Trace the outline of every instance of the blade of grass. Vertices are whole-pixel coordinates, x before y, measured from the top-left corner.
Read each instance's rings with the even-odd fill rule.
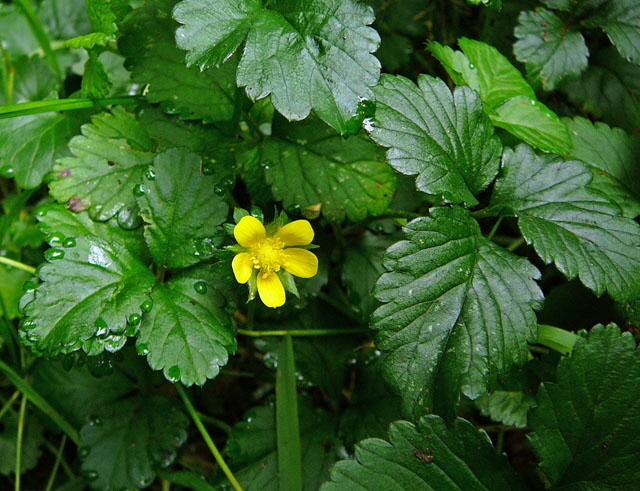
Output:
[[[22,450],[22,444],[23,440],[26,411],[27,397],[23,394],[22,400],[21,402],[19,416],[16,443],[15,483],[15,490],[20,491],[21,487],[21,472]]]
[[[279,477],[279,489],[283,491],[298,491],[302,490],[301,450],[299,428],[295,368],[292,337],[287,335],[281,339],[278,358],[278,363],[276,375],[276,419]]]
[[[538,344],[541,344],[559,352],[566,356],[570,356],[574,345],[579,336],[569,331],[553,326],[540,324],[538,327]]]
[[[63,453],[67,438],[66,435],[63,435],[60,444],[52,470],[46,486],[45,491],[50,491],[53,487],[61,461]]]
[[[121,104],[125,105],[138,102],[142,98],[135,96],[123,96],[96,100],[78,98],[58,99],[12,104],[0,106],[0,119],[36,114],[51,112],[56,112]]]

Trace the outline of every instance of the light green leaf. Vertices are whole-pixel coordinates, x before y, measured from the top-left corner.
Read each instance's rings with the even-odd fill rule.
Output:
[[[403,413],[416,417],[429,412],[436,412],[448,417],[452,415],[461,391],[473,400],[483,394],[499,375],[507,372],[512,366],[525,363],[527,356],[527,341],[535,342],[537,325],[534,309],[541,307],[542,293],[533,279],[539,278],[539,272],[531,263],[504,250],[482,236],[478,225],[466,210],[458,207],[431,209],[430,217],[415,219],[404,228],[407,239],[391,246],[382,260],[388,271],[378,279],[374,293],[383,304],[372,316],[372,328],[378,331],[375,345],[385,354],[384,373],[392,389],[403,397]]]
[[[119,48],[127,59],[126,65],[131,72],[134,81],[144,87],[145,98],[153,103],[160,103],[163,110],[177,114],[186,119],[202,119],[206,121],[223,121],[232,119],[236,104],[242,101],[237,92],[235,79],[238,57],[234,57],[219,68],[214,68],[202,71],[195,67],[187,68],[184,62],[185,53],[175,46],[174,32],[179,25],[167,13],[174,7],[175,0],[155,0],[148,1],[129,16],[121,27],[123,35],[119,42]]]
[[[85,0],[48,0],[41,3],[37,12],[38,16],[44,27],[51,40],[66,40],[91,31],[91,25],[85,7]]]
[[[154,479],[156,468],[169,466],[176,458],[176,449],[182,445],[187,437],[188,419],[179,409],[175,401],[162,394],[152,394],[135,396],[106,405],[100,408],[93,419],[83,426],[80,432],[80,455],[83,460],[82,464],[83,476],[90,481],[92,487],[100,489],[131,489],[148,487]]]
[[[533,431],[529,437],[535,452],[541,461],[540,466],[554,486],[575,489],[629,489],[640,481],[640,468],[635,464],[640,456],[640,440],[636,437],[640,429],[640,390],[637,382],[640,377],[640,355],[632,336],[627,333],[621,335],[619,328],[612,324],[606,327],[599,325],[592,329],[587,339],[578,339],[571,357],[562,359],[557,371],[557,383],[544,383],[538,392],[537,407],[529,414],[529,424]]]
[[[365,490],[469,490],[473,489],[510,490],[526,489],[509,465],[507,456],[497,454],[486,434],[477,430],[468,421],[458,418],[447,428],[440,417],[432,415],[424,417],[415,425],[407,421],[393,422],[389,430],[389,442],[378,439],[365,440],[356,445],[356,460],[339,461],[331,470],[331,481],[322,486],[322,491]]]
[[[300,120],[307,117],[311,109],[323,120],[341,133],[346,133],[346,122],[356,115],[359,101],[373,98],[371,88],[379,79],[380,64],[372,54],[378,47],[379,37],[375,30],[367,26],[374,21],[372,8],[353,0],[297,0],[271,3],[270,10],[257,0],[185,0],[177,4],[173,12],[174,18],[183,25],[176,31],[176,40],[179,47],[188,51],[186,58],[188,66],[196,65],[203,69],[219,65],[229,58],[246,38],[245,45],[237,73],[237,85],[246,87],[246,92],[253,101],[270,95],[275,108],[289,120]]]
[[[12,103],[18,103],[48,99],[54,96],[59,87],[57,79],[44,58],[34,56],[30,57],[22,56],[15,59],[12,63],[14,74],[13,98]],[[4,100],[4,94],[0,94],[0,102],[7,104],[8,102]]]
[[[28,56],[39,49],[38,43],[32,33],[24,15],[16,3],[10,4],[0,3],[0,32],[2,32],[3,49],[10,55],[19,56]]]
[[[74,137],[68,144],[74,157],[61,158],[54,170],[54,179],[50,184],[50,192],[59,202],[66,202],[72,211],[88,210],[94,220],[106,221],[123,210],[135,206],[134,187],[141,182],[143,172],[152,161],[157,144],[132,114],[127,112],[121,107],[114,107],[111,113],[101,113],[92,118],[92,123],[82,126],[82,135]]]
[[[78,132],[80,123],[79,117],[66,113],[48,113],[4,119],[0,119],[0,171],[6,176],[14,176],[18,186],[27,189],[37,188],[42,182],[43,178],[54,168],[55,161],[69,154],[67,143],[70,137]]]
[[[475,195],[488,186],[498,172],[501,145],[498,137],[493,134],[493,127],[484,112],[478,94],[467,87],[457,87],[453,94],[442,80],[423,75],[418,78],[418,86],[404,77],[385,75],[375,90],[377,102],[374,120],[365,120],[365,126],[374,141],[385,147],[390,147],[386,155],[390,165],[404,174],[417,175],[416,184],[421,191],[434,196],[440,196],[449,203],[464,203],[470,206],[477,204]]]
[[[104,46],[115,39],[115,35],[117,28],[115,23],[116,17],[111,8],[111,2],[102,0],[85,0],[86,9],[88,17],[94,32],[87,34],[75,37],[65,42],[65,45],[74,48],[81,48],[92,49],[95,45]]]
[[[115,242],[108,242],[92,235],[82,238],[64,240],[62,248],[50,248],[46,254],[47,261],[37,269],[38,283],[33,291],[27,291],[23,300],[25,317],[21,324],[22,334],[26,341],[37,350],[51,354],[66,353],[82,348],[93,355],[105,350],[116,351],[122,347],[140,319],[141,305],[149,299],[149,294],[155,281],[154,275],[123,246]]]
[[[489,394],[484,395],[475,401],[476,405],[480,410],[484,416],[489,417],[494,421],[507,425],[522,428],[526,427],[527,423],[527,411],[535,403],[535,399],[532,395],[521,392],[514,392],[501,390],[497,390]]]
[[[341,221],[346,217],[354,221],[384,212],[390,203],[396,187],[395,173],[384,161],[379,148],[363,136],[352,136],[345,139],[317,120],[309,120],[298,123],[286,123],[281,119],[274,122],[273,136],[264,140],[260,148],[262,168],[275,198],[282,201],[286,209],[297,209],[320,204],[324,216],[331,221]]]
[[[572,157],[579,159],[588,164],[594,176],[593,180],[590,184],[591,188],[601,191],[620,206],[626,215],[632,218],[640,214],[640,168],[637,163],[640,156],[640,139],[635,135],[631,137],[619,128],[611,128],[603,123],[592,123],[584,118],[577,117],[572,120],[565,120],[569,128],[573,143]]]
[[[12,412],[8,412],[3,416],[0,428],[0,474],[7,476],[15,473],[16,467],[16,455],[18,423],[18,415]],[[26,416],[22,438],[20,474],[22,474],[36,467],[41,453],[40,447],[44,444],[43,428],[38,422],[33,414]]]
[[[546,9],[539,8],[534,11],[527,11],[520,14],[514,33],[518,40],[514,45],[514,53],[517,60],[525,63],[529,79],[535,87],[541,86],[546,90],[553,90],[562,79],[569,78],[574,78],[587,68],[589,52],[581,33],[570,29],[563,21],[552,12]]]
[[[89,51],[89,57],[85,63],[82,81],[82,87],[81,92],[83,97],[97,99],[104,98],[110,91],[112,84],[106,71],[102,63],[98,58],[98,55],[93,51]]]
[[[19,300],[23,293],[23,284],[33,276],[29,273],[9,266],[0,265],[0,299],[3,309],[0,309],[0,313],[9,319],[13,319],[19,316],[18,304]]]
[[[235,352],[236,344],[231,319],[222,308],[223,300],[214,290],[217,285],[204,281],[195,270],[192,274],[188,271],[179,275],[173,276],[168,284],[156,284],[152,293],[152,307],[149,313],[144,314],[137,340],[137,349],[139,354],[146,355],[149,365],[156,370],[162,370],[166,378],[174,383],[180,381],[186,385],[196,384],[201,385],[218,374],[220,366],[226,365],[229,353]]]
[[[156,156],[153,164],[136,197],[141,215],[147,224],[145,228],[145,238],[157,266],[166,269],[177,269],[186,267],[211,258],[215,248],[220,245],[225,233],[221,225],[226,219],[228,207],[223,199],[215,193],[216,178],[203,170],[201,158],[185,149],[170,149]]]
[[[584,285],[599,295],[606,291],[619,302],[640,297],[640,228],[633,220],[622,216],[619,208],[604,196],[587,188],[593,174],[579,161],[565,161],[554,155],[536,155],[527,145],[520,145],[514,150],[505,150],[502,174],[496,182],[488,213],[517,216],[519,228],[528,244],[532,244],[537,253],[545,263],[554,262],[557,268],[570,279],[578,276]]]

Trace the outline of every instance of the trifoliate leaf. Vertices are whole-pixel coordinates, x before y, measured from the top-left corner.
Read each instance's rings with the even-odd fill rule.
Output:
[[[488,113],[493,124],[506,130],[533,146],[542,150],[563,154],[571,150],[571,141],[566,127],[556,114],[537,100],[533,90],[520,73],[497,49],[485,43],[464,38],[460,38],[459,42],[464,54],[434,42],[430,43],[429,47],[435,57],[439,59],[447,71],[458,85],[468,85],[479,93],[483,102],[488,108]]]
[[[123,347],[126,341],[128,323],[134,326],[139,323],[142,303],[147,302],[155,278],[149,269],[137,259],[123,246],[115,242],[109,243],[92,235],[85,238],[71,238],[63,242],[62,247],[49,249],[45,255],[47,261],[37,269],[38,282],[34,291],[25,293],[26,298],[34,298],[24,306],[25,317],[21,325],[23,337],[39,351],[51,354],[66,353],[82,348],[94,355],[104,350],[115,351]]]
[[[82,126],[82,135],[74,137],[68,144],[74,156],[60,159],[54,170],[54,179],[50,184],[50,192],[58,201],[66,202],[72,211],[89,210],[92,218],[102,221],[109,219],[125,208],[135,206],[134,187],[141,182],[143,172],[152,161],[156,144],[132,114],[127,112],[121,107],[114,107],[111,113],[102,113],[92,118],[92,123]]]
[[[222,121],[231,119],[236,105],[237,93],[235,78],[238,58],[233,58],[219,68],[213,68],[203,72],[196,68],[187,68],[184,62],[185,52],[177,48],[175,44],[174,33],[178,25],[167,13],[173,8],[176,0],[154,0],[147,2],[132,13],[121,27],[123,35],[119,42],[119,48],[127,59],[126,63],[134,81],[144,87],[144,94],[151,103],[160,103],[163,110],[179,114],[186,119],[202,119],[206,121]]]
[[[380,64],[372,53],[378,48],[379,36],[369,25],[374,21],[372,8],[353,0],[296,0],[284,3],[278,2],[266,6],[252,0],[185,0],[178,3],[173,12],[174,18],[183,25],[176,31],[176,41],[179,47],[188,51],[186,58],[188,66],[197,65],[202,69],[220,65],[230,57],[246,39],[237,74],[237,85],[246,87],[246,92],[253,101],[270,95],[275,108],[289,120],[300,120],[306,118],[311,110],[340,133],[347,132],[346,122],[356,115],[359,101],[373,98],[371,88],[379,79]]]
[[[535,399],[532,395],[521,392],[513,392],[501,390],[497,390],[489,394],[484,395],[475,401],[476,405],[480,410],[484,416],[490,417],[492,421],[498,422],[506,425],[524,428],[527,424],[527,410],[535,403]]]
[[[98,55],[93,51],[89,51],[89,57],[85,63],[81,89],[82,96],[84,97],[96,99],[104,98],[109,92],[112,85],[102,63],[98,58]]]
[[[367,439],[356,445],[356,460],[339,461],[331,470],[331,481],[322,486],[322,491],[355,490],[415,490],[420,489],[441,490],[462,489],[521,490],[525,487],[509,465],[507,456],[497,454],[486,434],[477,430],[468,421],[458,418],[447,428],[440,417],[432,415],[424,417],[415,425],[407,421],[393,422],[389,429],[389,442],[379,439]]]
[[[32,189],[37,187],[42,183],[43,179],[53,168],[56,160],[68,155],[67,143],[70,137],[77,133],[81,122],[77,116],[67,113],[48,113],[3,119],[0,120],[0,139],[3,143],[0,147],[0,173],[6,177],[14,176],[18,186],[27,189]]]
[[[467,211],[459,207],[431,209],[430,217],[416,219],[403,228],[408,239],[390,246],[382,262],[389,272],[381,275],[374,292],[383,305],[372,314],[372,328],[378,331],[375,344],[386,356],[383,370],[392,389],[403,397],[403,413],[418,416],[433,411],[449,416],[453,413],[461,391],[473,400],[483,394],[499,374],[503,374],[515,364],[523,364],[527,358],[527,341],[535,342],[537,325],[534,309],[541,307],[542,293],[534,280],[539,277],[539,272],[531,263],[504,250],[482,236],[478,225]]]
[[[375,90],[377,103],[374,121],[365,121],[365,126],[374,141],[388,148],[387,159],[396,170],[409,175],[417,174],[416,185],[422,191],[433,196],[442,196],[445,201],[452,203],[465,203],[470,206],[478,204],[474,195],[486,188],[498,172],[501,145],[488,118],[482,110],[482,105],[477,93],[467,87],[457,87],[453,94],[442,80],[423,75],[418,78],[418,86],[404,77],[384,75]]]
[[[529,80],[536,87],[541,85],[546,90],[553,90],[562,79],[569,78],[574,78],[587,68],[589,52],[582,34],[564,25],[563,21],[552,12],[543,8],[539,8],[534,11],[525,11],[520,14],[514,33],[518,40],[514,45],[514,53],[517,60],[525,63]]]
[[[0,428],[0,474],[8,476],[15,472],[16,468],[16,456],[18,425],[18,415],[12,412],[7,412],[3,416]],[[26,416],[22,438],[20,474],[35,468],[41,453],[40,448],[45,442],[43,435],[43,428],[35,418],[33,414]]]
[[[255,407],[248,411],[243,422],[236,424],[230,433],[227,451],[230,466],[243,488],[248,490],[277,491],[279,487],[275,407],[272,401],[264,406]],[[299,397],[298,406],[300,427],[301,463],[303,469],[309,469],[313,471],[303,473],[303,489],[317,489],[329,476],[329,467],[336,461],[338,443],[335,436],[336,426],[336,418],[326,411],[314,407],[309,398]]]
[[[140,207],[140,212],[147,225],[145,229],[145,238],[157,266],[166,269],[177,269],[186,267],[211,258],[214,250],[226,235],[221,225],[227,217],[228,207],[223,199],[214,192],[216,180],[207,169],[203,167],[201,157],[184,149],[169,149],[155,157],[153,164],[138,192],[137,201]]]
[[[529,414],[529,424],[533,431],[529,437],[535,452],[541,460],[540,466],[554,486],[576,489],[628,489],[640,482],[640,468],[635,464],[640,456],[640,440],[636,437],[640,431],[640,391],[638,383],[640,376],[640,354],[631,335],[621,335],[618,327],[612,324],[606,327],[600,325],[593,328],[587,339],[578,339],[570,358],[562,359],[557,371],[557,383],[544,383],[538,392],[537,407]]]
[[[597,24],[607,35],[612,43],[623,57],[628,61],[636,64],[640,64],[640,6],[635,0],[613,0],[608,2],[603,11],[598,13],[585,22],[589,25]]]
[[[612,126],[622,127],[628,131],[637,131],[640,127],[640,67],[629,63],[619,56],[615,49],[598,52],[589,67],[579,79],[565,83],[562,88],[571,102],[577,105],[583,110]]]
[[[80,446],[79,453],[82,459],[82,473],[95,489],[131,489],[148,487],[155,478],[155,469],[169,466],[176,457],[176,449],[183,444],[187,436],[188,419],[180,410],[176,401],[161,394],[135,396],[106,405],[100,408],[93,419],[83,426],[80,432]]]
[[[221,296],[212,292],[216,285],[212,285],[188,271],[182,274],[172,277],[169,283],[155,285],[152,294],[152,305],[149,312],[144,314],[137,340],[137,349],[139,354],[146,355],[150,366],[156,370],[162,370],[166,378],[174,383],[180,381],[186,385],[196,384],[201,385],[218,374],[220,366],[226,365],[229,353],[235,352],[236,346],[231,319],[223,309]]]
[[[378,147],[363,136],[352,136],[345,139],[317,120],[309,120],[298,123],[286,123],[282,119],[274,123],[273,136],[264,140],[261,146],[261,161],[267,181],[271,186],[274,197],[283,201],[284,207],[290,209],[319,205],[326,218],[332,221],[341,221],[346,217],[354,221],[361,220],[368,216],[383,213],[391,201],[396,185],[395,173],[384,161]]]
[[[593,180],[589,186],[602,192],[617,203],[622,209],[626,216],[633,217],[640,215],[640,168],[637,164],[640,153],[640,139],[636,136],[629,137],[624,131],[618,128],[611,128],[603,123],[592,123],[586,119],[577,117],[572,120],[565,120],[569,128],[573,143],[572,157],[579,159],[588,164],[594,176]]]
[[[622,301],[634,299],[640,296],[640,227],[631,219],[622,216],[619,208],[604,196],[586,188],[592,178],[591,172],[580,161],[565,161],[554,155],[536,155],[527,145],[520,145],[514,150],[505,150],[502,174],[496,182],[488,213],[517,216],[519,227],[527,243],[532,245],[544,262],[549,263],[553,261],[558,269],[570,279],[578,276],[584,285],[599,295],[607,291],[615,300]]]

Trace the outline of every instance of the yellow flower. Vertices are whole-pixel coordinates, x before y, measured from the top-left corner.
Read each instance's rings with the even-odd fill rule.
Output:
[[[268,307],[281,307],[285,302],[285,288],[279,275],[289,274],[304,278],[309,278],[317,275],[318,261],[316,256],[308,250],[292,246],[308,246],[314,238],[314,231],[307,220],[297,220],[277,228],[273,234],[268,236],[267,231],[261,222],[253,216],[244,216],[233,229],[234,236],[239,245],[244,248],[244,252],[239,253],[233,258],[232,267],[236,279],[241,285],[250,282],[250,291],[255,292],[252,283],[257,280],[257,290],[261,300]]]

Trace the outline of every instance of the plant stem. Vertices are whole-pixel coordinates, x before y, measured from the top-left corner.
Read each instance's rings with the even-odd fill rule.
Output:
[[[47,440],[45,440],[44,445],[56,458],[60,460],[61,465],[65,473],[70,480],[76,479],[76,476],[71,469],[69,465],[66,461],[62,452]],[[67,439],[67,436],[63,434],[63,438]]]
[[[9,399],[3,406],[0,410],[0,422],[4,416],[4,415],[11,407],[15,401],[21,393],[19,390],[16,390]]]
[[[62,82],[62,74],[56,58],[51,47],[50,40],[34,10],[29,0],[15,0],[21,8],[32,32],[44,54],[45,58],[50,66],[58,81]]]
[[[187,411],[191,417],[212,454],[220,467],[236,491],[242,491],[242,488],[224,460],[206,429],[198,414],[181,384],[177,383],[175,387],[183,402]]]
[[[238,334],[254,337],[275,336],[295,336],[304,337],[323,336],[336,335],[359,334],[365,334],[371,332],[367,329],[354,328],[352,329],[315,329],[303,330],[305,329],[297,330],[275,330],[253,331],[242,329],[237,330]]]
[[[499,217],[497,221],[495,223],[487,236],[487,239],[490,240],[492,239],[497,230],[503,219],[503,217]]]
[[[217,418],[212,417],[198,411],[198,414],[204,423],[210,424],[214,426],[228,434],[231,432],[232,428],[229,424]]]
[[[56,459],[49,478],[45,491],[50,491],[53,487],[62,458],[62,455],[67,439],[66,435],[63,435],[61,439],[60,445],[57,452]]]
[[[22,451],[22,447],[26,410],[27,398],[23,393],[23,395],[20,407],[16,443],[16,455],[15,472],[16,476],[15,483],[15,490],[20,491],[21,485],[21,471]]]
[[[513,252],[518,249],[521,245],[525,243],[525,239],[522,237],[520,237],[507,246],[506,249],[510,251],[511,252]]]
[[[297,397],[295,368],[292,336],[286,335],[281,339],[280,344],[276,377],[276,425],[278,456],[279,490],[284,491],[302,491],[301,449],[300,442]]]
[[[538,327],[538,344],[541,344],[559,352],[564,355],[570,356],[573,348],[579,336],[569,331],[553,326],[540,324]]]
[[[502,454],[503,451],[505,431],[502,427],[499,431],[497,436],[496,451],[498,454]]]
[[[34,275],[36,268],[12,259],[8,258],[4,256],[0,256],[0,263],[20,269],[28,272]]]
[[[0,106],[0,119],[36,114],[74,110],[120,104],[126,105],[138,102],[141,98],[137,96],[123,96],[96,100],[79,98],[47,100],[15,104],[11,104]]]

